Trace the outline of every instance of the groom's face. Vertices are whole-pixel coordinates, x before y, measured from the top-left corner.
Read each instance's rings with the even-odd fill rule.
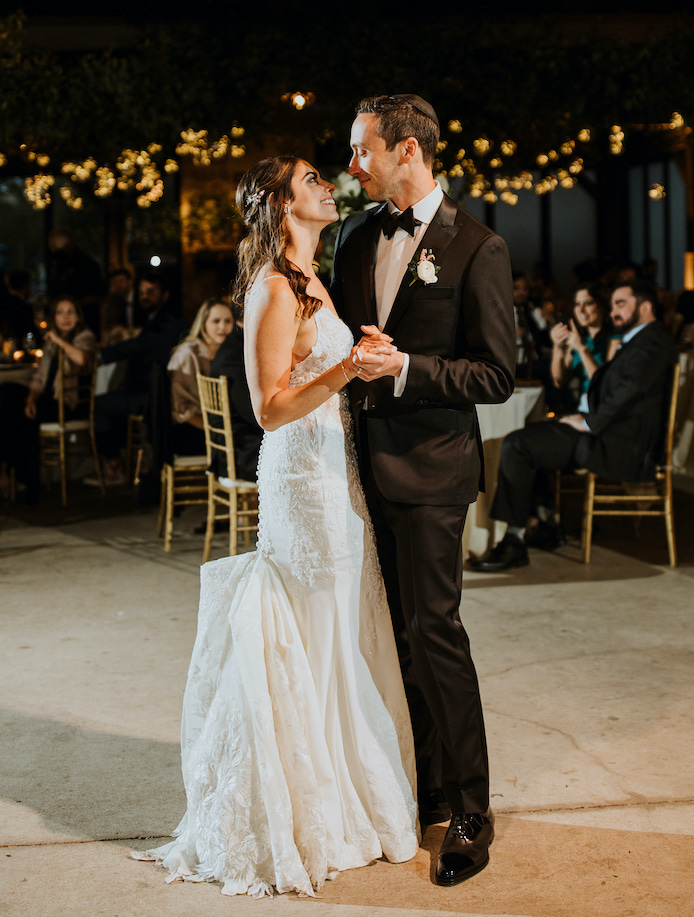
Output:
[[[396,144],[395,150],[387,150],[385,141],[377,132],[378,115],[368,113],[358,115],[352,126],[350,144],[353,152],[348,171],[350,175],[356,177],[372,201],[383,201],[397,196],[401,186],[402,176],[399,160],[401,155]]]

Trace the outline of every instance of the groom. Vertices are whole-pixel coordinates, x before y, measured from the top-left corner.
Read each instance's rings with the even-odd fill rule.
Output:
[[[357,339],[364,335],[363,356],[355,360],[359,376],[350,387],[363,482],[375,531],[413,724],[417,755],[420,820],[426,825],[452,818],[438,859],[437,884],[454,886],[485,867],[493,834],[486,742],[478,684],[467,635],[458,615],[462,585],[462,534],[468,507],[483,487],[482,451],[475,404],[504,402],[512,394],[515,363],[515,336],[510,265],[504,241],[457,207],[433,179],[432,166],[439,138],[439,122],[432,106],[416,94],[367,98],[359,104],[351,135],[352,158],[348,169],[373,201],[384,201],[383,206],[353,215],[341,226],[336,243],[332,295],[337,309]],[[378,356],[368,350],[379,328],[398,350]]]

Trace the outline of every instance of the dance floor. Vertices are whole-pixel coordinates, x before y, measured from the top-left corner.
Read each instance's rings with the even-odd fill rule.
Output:
[[[0,509],[0,913],[5,917],[208,917],[234,916],[313,917],[474,917],[683,917],[694,912],[694,674],[692,493],[677,491],[679,568],[669,569],[661,520],[644,525],[637,541],[630,520],[608,520],[596,536],[590,566],[581,564],[577,538],[552,554],[532,550],[530,567],[495,576],[466,572],[462,611],[479,672],[488,733],[497,832],[488,869],[455,889],[438,888],[431,882],[445,826],[429,827],[415,860],[397,867],[383,861],[340,875],[311,900],[290,895],[261,900],[223,898],[215,884],[166,884],[161,869],[129,858],[129,851],[154,845],[174,828],[184,808],[178,748],[179,715],[189,656],[195,632],[202,537],[191,531],[201,518],[199,507],[187,509],[176,521],[172,553],[166,556],[156,536],[156,509],[135,506],[127,490],[101,497],[76,485],[66,511],[52,498],[33,509],[6,503]],[[224,536],[216,536],[214,557],[224,552]]]

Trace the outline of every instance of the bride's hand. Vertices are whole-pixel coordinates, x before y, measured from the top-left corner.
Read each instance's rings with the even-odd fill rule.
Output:
[[[374,325],[362,325],[361,329],[364,333],[364,335],[356,346],[363,351],[374,353],[383,353],[387,354],[392,353],[398,349],[393,343],[393,338],[382,332]]]
[[[363,339],[352,350],[350,358],[351,362],[356,369],[356,375],[363,381],[369,382],[384,376],[398,376],[402,368],[404,357],[395,346],[386,342],[379,342],[371,345]]]

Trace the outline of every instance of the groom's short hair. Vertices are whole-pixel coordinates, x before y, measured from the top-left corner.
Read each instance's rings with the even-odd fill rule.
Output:
[[[418,96],[397,95],[393,96],[382,95],[363,99],[356,108],[356,114],[375,114],[378,119],[376,128],[378,135],[384,139],[388,150],[393,149],[396,144],[413,136],[419,142],[425,164],[432,166],[440,136],[439,124],[433,107]]]

